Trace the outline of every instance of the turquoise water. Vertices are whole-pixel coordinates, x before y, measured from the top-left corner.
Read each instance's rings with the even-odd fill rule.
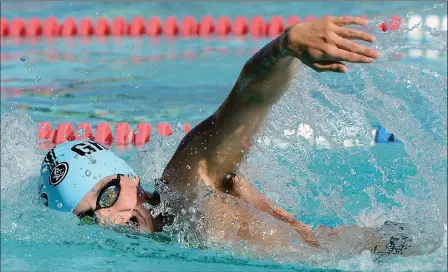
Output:
[[[407,258],[391,258],[379,263],[373,261],[374,257],[366,252],[350,259],[326,261],[311,267],[289,258],[269,260],[249,258],[219,249],[201,250],[159,237],[143,237],[127,234],[120,234],[94,226],[78,226],[74,217],[45,209],[38,201],[35,186],[43,153],[35,147],[36,122],[49,121],[55,126],[63,121],[99,123],[127,121],[134,126],[141,121],[196,124],[212,113],[225,98],[235,81],[242,66],[255,50],[270,41],[231,38],[224,40],[123,38],[119,40],[57,40],[53,42],[2,41],[1,84],[2,127],[1,136],[1,186],[2,270],[101,271],[108,270],[203,271],[294,271],[328,269],[360,271],[397,271],[446,270],[447,263],[446,226],[446,142],[447,96],[446,31],[432,31],[431,39],[416,43],[408,39],[406,29],[393,33],[382,33],[372,28],[378,40],[375,45],[385,56],[375,64],[367,67],[352,65],[352,71],[347,76],[312,73],[308,68],[299,73],[291,89],[279,103],[272,108],[251,152],[239,170],[266,194],[305,222],[315,227],[320,224],[332,226],[357,223],[363,226],[378,226],[388,219],[413,224],[418,231],[417,241],[440,239],[445,240],[435,252]],[[135,3],[131,4],[39,2],[19,3],[1,2],[2,15],[8,18],[56,15],[59,19],[66,17],[124,16],[128,18],[138,15],[152,16],[253,15],[328,15],[359,14],[388,16],[398,14],[405,18],[415,13],[424,16],[431,14],[446,15],[446,5],[426,4],[424,9],[419,2],[363,3],[289,3],[253,2],[233,4],[213,3]],[[181,131],[170,137],[153,136],[149,144],[142,149],[116,150],[135,167],[148,189],[152,179],[158,177],[182,136]],[[312,125],[316,133],[330,140],[331,149],[317,149],[299,137],[284,136],[283,129],[296,129],[300,122]],[[404,143],[370,146],[371,128],[380,124],[395,133]],[[436,50],[438,57],[410,58],[409,49]],[[342,140],[356,137],[363,146],[345,149]],[[396,51],[406,56],[399,60],[391,58]]]

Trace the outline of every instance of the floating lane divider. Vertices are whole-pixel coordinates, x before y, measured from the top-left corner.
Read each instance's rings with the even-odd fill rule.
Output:
[[[141,147],[148,143],[153,132],[152,125],[148,122],[140,122],[134,131],[131,126],[128,122],[116,123],[114,135],[111,123],[105,122],[101,123],[96,126],[96,134],[93,134],[92,124],[86,122],[78,123],[75,129],[72,123],[68,122],[60,123],[56,129],[53,129],[50,122],[38,122],[38,134],[36,138],[37,143],[40,149],[47,150],[51,149],[55,145],[74,140],[90,139],[109,147],[113,144],[119,149],[126,149],[132,146]],[[321,136],[315,136],[313,128],[309,125],[305,124],[300,124],[297,130],[284,130],[284,136],[290,137],[293,136],[301,136],[318,148],[330,148],[329,142]],[[389,143],[401,143],[393,134],[388,132],[384,127],[380,126],[372,130],[372,140],[371,145]],[[156,129],[157,133],[162,136],[171,136],[173,132],[171,125],[165,122],[157,123]],[[288,143],[266,137],[258,140],[267,145],[274,144],[281,148],[288,148]],[[347,139],[343,141],[343,147],[349,147],[360,146],[358,139]],[[187,134],[192,128],[189,123],[183,123],[183,133]]]
[[[37,17],[31,18],[27,21],[20,17],[14,18],[10,20],[2,16],[0,24],[0,35],[3,37],[37,37],[41,36],[54,37],[69,37],[78,36],[82,37],[95,36],[132,36],[136,37],[145,35],[149,36],[184,37],[191,37],[195,36],[204,37],[208,37],[212,35],[221,36],[243,36],[250,35],[254,37],[265,37],[263,36],[275,37],[282,33],[288,26],[304,21],[304,22],[311,21],[318,17],[312,16],[306,16],[303,19],[297,16],[292,16],[285,18],[281,16],[273,16],[267,20],[262,16],[254,16],[250,18],[243,16],[237,16],[232,20],[226,16],[215,18],[211,16],[203,16],[198,21],[195,17],[187,16],[180,19],[170,16],[162,20],[160,17],[133,17],[129,23],[124,17],[116,17],[111,20],[105,17],[100,17],[95,21],[91,18],[83,18],[78,21],[72,17],[65,18],[60,23],[56,17],[50,17],[42,19]],[[396,15],[378,25],[378,27],[385,32],[389,30],[396,30],[400,28],[402,24],[400,16]]]
[[[37,142],[42,149],[46,149],[50,148],[55,144],[60,144],[67,141],[89,139],[94,140],[99,143],[109,146],[113,143],[118,146],[123,145],[131,145],[142,146],[149,142],[152,131],[152,125],[148,122],[140,122],[134,131],[128,122],[124,122],[117,123],[115,129],[115,136],[112,132],[112,127],[110,123],[106,122],[101,123],[96,126],[96,135],[93,134],[92,125],[86,122],[79,123],[75,129],[72,123],[68,122],[60,123],[56,129],[53,129],[50,122],[38,122],[38,129]],[[161,136],[170,136],[173,132],[171,125],[165,122],[157,123],[156,130]],[[186,134],[191,130],[191,125],[188,123],[183,123],[183,129]]]

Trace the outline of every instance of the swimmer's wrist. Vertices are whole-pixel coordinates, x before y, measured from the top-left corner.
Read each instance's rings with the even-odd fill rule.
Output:
[[[295,57],[294,54],[293,50],[291,50],[290,42],[291,44],[290,37],[290,31],[291,27],[290,27],[286,29],[283,34],[282,34],[278,37],[279,47],[279,57]]]
[[[287,27],[282,35],[283,36],[282,41],[282,47],[281,51],[284,51],[284,55],[299,59],[300,60],[303,53],[303,50],[301,50],[302,46],[300,44],[298,34],[298,29],[299,24],[298,24],[291,26]]]

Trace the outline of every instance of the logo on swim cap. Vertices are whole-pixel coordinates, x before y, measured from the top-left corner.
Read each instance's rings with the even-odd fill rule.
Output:
[[[125,161],[98,143],[88,140],[74,140],[56,146],[48,152],[43,161],[41,167],[41,197],[48,203],[48,207],[60,211],[72,212],[81,201],[92,189],[98,182],[107,177],[118,174],[130,174],[137,175]]]
[[[67,163],[65,162],[63,162],[55,166],[51,172],[49,179],[49,182],[51,186],[56,186],[61,183],[67,174],[69,169],[69,167]]]

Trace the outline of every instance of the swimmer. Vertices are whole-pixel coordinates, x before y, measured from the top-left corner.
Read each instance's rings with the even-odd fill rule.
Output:
[[[330,250],[359,253],[366,249],[377,254],[405,254],[413,240],[402,232],[402,225],[387,222],[384,227],[397,226],[392,236],[383,234],[384,228],[374,229],[352,226],[333,229],[321,226],[314,230],[263,195],[243,177],[237,174],[237,167],[251,147],[250,140],[257,132],[270,108],[290,86],[295,75],[300,69],[300,63],[320,72],[346,73],[349,69],[344,62],[372,64],[381,53],[353,41],[359,40],[371,43],[375,41],[375,37],[367,33],[347,28],[348,24],[366,26],[368,21],[359,17],[327,17],[309,22],[296,24],[287,28],[282,34],[270,42],[247,61],[229,95],[216,112],[194,128],[183,138],[160,178],[155,181],[155,193],[145,192],[141,186],[139,176],[124,161],[102,145],[92,141],[72,141],[57,146],[48,152],[43,162],[40,195],[48,207],[61,211],[71,212],[82,220],[107,225],[126,226],[148,232],[160,232],[173,222],[173,218],[189,212],[189,208],[202,202],[201,211],[204,224],[195,230],[205,239],[223,244],[236,244],[242,241],[257,248],[258,253],[268,253],[276,249],[295,248],[300,247],[325,252]],[[168,192],[177,196],[165,204],[160,198]],[[157,212],[162,204],[170,206],[170,213]]]

